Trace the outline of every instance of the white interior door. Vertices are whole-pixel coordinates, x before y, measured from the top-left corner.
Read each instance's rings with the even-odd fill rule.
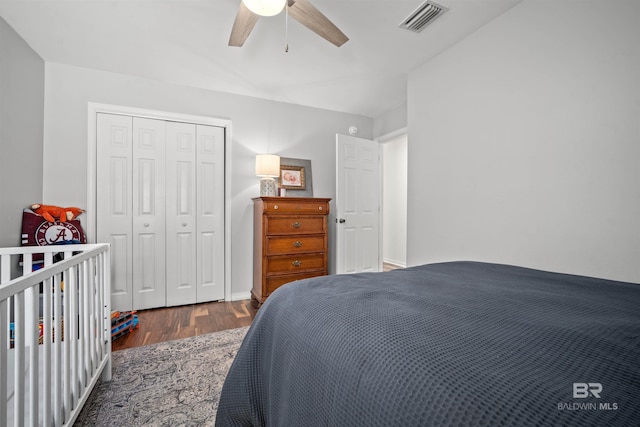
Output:
[[[133,187],[132,202],[133,210],[132,223],[133,235],[132,239],[133,257],[133,307],[140,309],[152,308],[166,305],[165,278],[165,122],[161,120],[133,117],[133,162]]]
[[[167,242],[166,263],[167,285],[167,305],[195,304],[197,295],[196,276],[197,261],[196,256],[196,227],[197,223],[196,206],[196,124],[173,122],[166,122],[166,154],[167,158],[166,167],[167,176],[166,181],[166,230]]]
[[[379,144],[374,141],[346,135],[336,134],[336,166],[337,170],[336,185],[336,270],[337,274],[365,272],[376,272],[382,270],[379,254],[380,216],[380,177]]]
[[[111,303],[114,310],[131,310],[133,306],[133,285],[132,270],[133,266],[132,223],[132,138],[133,118],[126,116],[98,113],[96,120],[97,141],[96,154],[96,221],[97,225],[96,236],[98,242],[111,243]]]
[[[164,121],[112,114],[98,114],[97,121],[98,140],[97,149],[97,241],[111,243],[112,308],[120,310],[142,309],[166,305],[165,285],[164,174]]]
[[[224,299],[224,205],[219,201],[224,200],[224,129],[219,127],[196,125],[197,145],[197,230],[197,286],[196,301],[200,302]]]

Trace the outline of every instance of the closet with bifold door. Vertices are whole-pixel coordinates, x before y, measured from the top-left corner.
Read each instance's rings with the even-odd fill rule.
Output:
[[[225,128],[216,126],[106,113],[97,113],[96,216],[97,241],[111,243],[111,302],[113,310],[135,310],[196,303],[224,299],[224,148]]]

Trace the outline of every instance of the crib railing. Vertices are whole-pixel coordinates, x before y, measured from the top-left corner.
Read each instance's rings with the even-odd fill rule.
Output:
[[[73,424],[99,377],[107,381],[111,378],[110,272],[110,253],[108,244],[0,248],[0,426],[69,426]],[[21,267],[22,273],[12,278]]]

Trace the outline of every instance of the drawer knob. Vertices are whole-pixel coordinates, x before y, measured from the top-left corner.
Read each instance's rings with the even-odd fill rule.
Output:
[[[293,228],[297,228],[296,229],[300,228],[301,224],[302,223],[295,221],[297,222],[295,222],[292,224]]]
[[[298,267],[301,266],[302,262],[298,260],[296,260],[292,262],[292,264],[294,267]]]
[[[323,210],[323,207],[321,206],[320,205],[318,209],[321,211]]]
[[[274,205],[274,210],[276,210],[280,207],[278,205]]]
[[[302,242],[298,241],[297,241],[293,243],[293,246],[297,248],[300,248],[302,246]]]

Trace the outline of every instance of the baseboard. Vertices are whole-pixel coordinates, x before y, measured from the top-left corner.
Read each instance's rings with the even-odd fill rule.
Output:
[[[251,295],[250,291],[246,291],[248,292],[243,292],[233,293],[232,292],[230,301],[234,301],[245,300],[251,299]]]

